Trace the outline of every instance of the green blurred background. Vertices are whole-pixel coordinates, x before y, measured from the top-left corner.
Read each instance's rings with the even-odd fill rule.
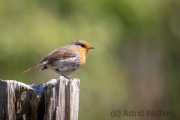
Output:
[[[78,0],[71,1],[65,0],[56,0],[52,1],[44,0],[28,0],[30,1],[18,0],[14,1],[8,0],[0,0],[0,79],[14,79],[28,84],[39,83],[45,83],[51,79],[60,77],[50,70],[46,70],[41,72],[37,70],[24,75],[20,73],[27,69],[34,66],[46,56],[50,52],[56,48],[67,44],[78,39],[84,39],[97,49],[89,51],[86,64],[83,69],[70,76],[72,78],[77,78],[81,79],[80,90],[80,97],[79,120],[109,120],[113,119],[130,120],[163,120],[180,119],[180,97],[178,91],[180,91],[180,0],[92,0],[88,1]],[[150,110],[155,111],[160,110],[165,111],[175,111],[175,119],[172,115],[168,116],[155,117],[146,115],[146,110]],[[144,116],[122,116],[124,110],[144,111]],[[121,110],[121,117],[111,116],[112,109],[114,111]]]

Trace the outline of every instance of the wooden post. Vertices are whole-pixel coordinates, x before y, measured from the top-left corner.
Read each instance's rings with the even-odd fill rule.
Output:
[[[70,80],[66,78],[61,76],[59,79],[53,79],[48,82],[45,84],[39,84],[27,85],[23,83],[15,81],[16,80],[0,80],[0,120],[78,120],[79,94],[79,88],[80,80],[78,79],[70,79]]]

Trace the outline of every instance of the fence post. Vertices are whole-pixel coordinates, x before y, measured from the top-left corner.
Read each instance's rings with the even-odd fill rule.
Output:
[[[53,79],[48,82],[45,84],[39,84],[27,85],[23,83],[15,81],[16,80],[0,80],[0,120],[78,120],[79,98],[79,88],[80,80],[75,78],[76,79],[68,79],[62,76],[58,79]]]

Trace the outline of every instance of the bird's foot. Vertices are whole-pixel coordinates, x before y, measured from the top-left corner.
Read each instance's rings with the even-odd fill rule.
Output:
[[[70,78],[64,75],[59,76],[61,77],[62,76],[68,79],[69,81],[70,79]]]

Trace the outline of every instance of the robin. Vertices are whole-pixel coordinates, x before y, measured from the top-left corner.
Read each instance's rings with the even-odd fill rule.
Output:
[[[91,45],[87,42],[83,40],[77,40],[65,46],[61,47],[57,49],[56,49],[50,53],[36,66],[28,69],[21,74],[24,74],[28,72],[37,68],[41,67],[43,68],[39,71],[46,69],[51,69],[56,73],[65,77],[66,77],[84,66],[85,64],[87,54],[89,49],[95,49],[94,47],[90,46]]]

